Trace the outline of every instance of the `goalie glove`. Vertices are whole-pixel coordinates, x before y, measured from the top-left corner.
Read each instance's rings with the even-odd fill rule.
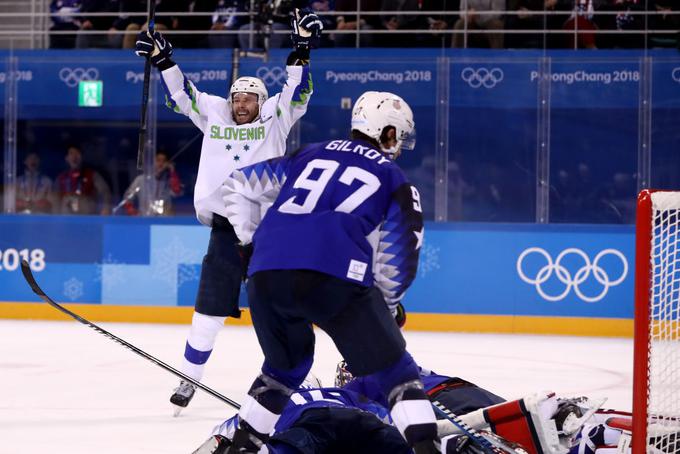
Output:
[[[139,33],[136,43],[136,48],[135,53],[139,56],[149,58],[152,65],[162,70],[166,69],[174,65],[170,58],[173,52],[173,48],[170,42],[165,39],[160,32],[154,32],[152,36],[148,31],[143,31]]]
[[[304,53],[309,51],[309,49],[318,47],[321,34],[323,28],[323,24],[319,17],[308,7],[303,9],[295,9],[295,14],[292,20],[292,31],[291,38],[294,44],[296,51]]]

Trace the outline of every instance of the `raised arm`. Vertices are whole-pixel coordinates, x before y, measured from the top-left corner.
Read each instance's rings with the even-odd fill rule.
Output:
[[[286,63],[287,79],[282,91],[276,98],[277,109],[276,113],[280,120],[281,127],[287,132],[297,120],[305,114],[309,100],[313,92],[313,86],[311,74],[309,69],[310,53],[311,48],[317,47],[323,28],[323,24],[317,15],[309,9],[296,10],[296,15],[292,23],[293,30],[291,36],[294,43],[294,49],[289,55]]]
[[[173,51],[172,45],[159,32],[155,32],[151,37],[148,32],[144,31],[138,35],[136,46],[136,54],[146,58],[150,58],[151,62],[161,73],[161,80],[165,93],[166,105],[170,108],[189,117],[198,128],[204,131],[207,124],[206,113],[210,107],[216,103],[227,103],[224,99],[198,91],[193,82],[187,79],[178,66],[171,58]]]

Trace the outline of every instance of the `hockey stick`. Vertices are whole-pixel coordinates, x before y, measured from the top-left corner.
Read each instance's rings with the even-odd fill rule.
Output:
[[[516,453],[514,450],[508,451],[508,448],[502,446],[494,440],[485,437],[467,424],[442,403],[437,400],[432,400],[431,402],[437,413],[444,417],[462,432],[469,437],[471,441],[477,445],[487,454],[506,454],[510,452]]]
[[[26,260],[22,260],[21,265],[22,274],[34,293],[51,306],[63,313],[123,346],[140,356],[146,359],[176,376],[190,383],[196,387],[236,409],[240,409],[240,405],[236,402],[195,380],[153,356],[89,321],[57,303],[44,293],[37,283]]]
[[[150,76],[151,69],[150,52],[145,61],[143,87],[140,122],[137,161],[137,169],[140,170],[143,168],[144,155],[147,129],[147,110],[149,94]],[[154,22],[155,18],[155,0],[149,0],[148,15],[148,32],[153,36],[155,26]]]

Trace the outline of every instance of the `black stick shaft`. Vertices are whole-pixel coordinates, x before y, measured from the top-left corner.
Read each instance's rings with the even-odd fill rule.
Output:
[[[146,147],[147,123],[147,109],[148,103],[151,68],[150,54],[145,63],[141,109],[138,144],[137,165],[137,169],[140,170],[143,168],[144,156],[144,152]],[[148,17],[148,30],[151,35],[153,35],[155,26],[155,0],[149,0]]]
[[[162,361],[93,323],[57,303],[44,293],[37,283],[31,271],[27,261],[22,260],[21,266],[22,274],[34,293],[51,306],[63,313],[123,346],[142,357],[180,378],[188,382],[207,393],[238,410],[240,406],[238,403],[210,388],[188,376]]]

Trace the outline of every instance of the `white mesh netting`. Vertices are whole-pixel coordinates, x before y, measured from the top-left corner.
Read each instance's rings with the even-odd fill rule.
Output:
[[[648,453],[680,453],[680,192],[658,192],[652,194],[652,240],[651,249],[652,285],[651,292],[648,382],[649,391],[648,410]]]

